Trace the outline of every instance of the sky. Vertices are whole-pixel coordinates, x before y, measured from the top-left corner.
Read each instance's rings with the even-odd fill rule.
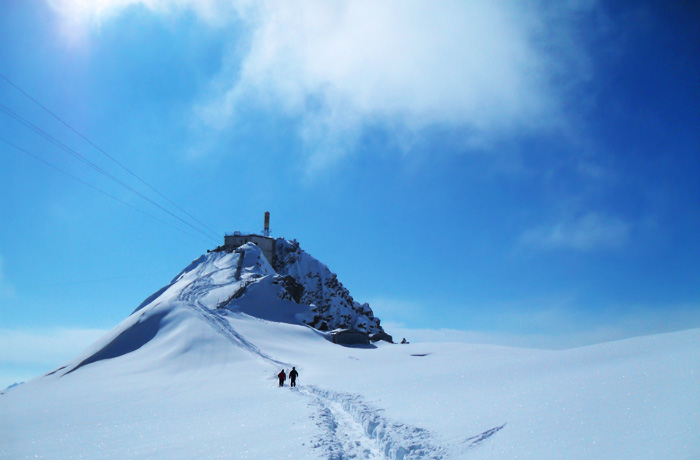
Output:
[[[214,0],[6,0],[0,4],[0,237],[0,387],[31,378],[61,364],[130,314],[142,300],[166,284],[193,259],[222,243],[224,233],[262,231],[264,211],[271,211],[272,236],[298,239],[303,249],[328,265],[358,301],[369,303],[389,333],[414,340],[451,340],[551,348],[561,348],[700,326],[700,5],[693,1],[428,1]]]

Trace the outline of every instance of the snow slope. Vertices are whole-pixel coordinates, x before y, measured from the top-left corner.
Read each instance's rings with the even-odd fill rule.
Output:
[[[650,336],[562,351],[549,351],[449,343],[341,347],[328,341],[326,334],[302,323],[317,314],[310,305],[290,300],[277,272],[251,246],[238,253],[212,253],[197,260],[94,345],[58,370],[0,394],[0,459],[205,459],[481,459],[700,459],[700,329]],[[278,388],[275,374],[294,365],[300,372],[298,388]]]

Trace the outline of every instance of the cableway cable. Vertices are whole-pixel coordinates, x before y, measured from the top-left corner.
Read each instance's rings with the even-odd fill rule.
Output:
[[[139,181],[179,210],[209,231],[218,238],[220,234],[210,228],[155,188],[126,166],[104,150],[98,145],[88,138],[51,110],[44,105],[30,94],[3,74],[0,74],[0,78],[2,79],[49,114],[78,136],[88,143]]]
[[[24,118],[0,102],[0,110],[4,112],[19,122],[41,135],[60,148],[84,163],[137,195],[168,214],[187,225],[208,238],[212,237],[204,231],[178,216],[124,182],[111,174],[96,164],[89,160],[42,129]]]
[[[59,172],[79,182],[104,195],[140,213],[148,217],[166,225],[187,235],[200,241],[210,244],[212,242],[205,240],[199,236],[186,231],[143,210],[134,206],[127,202],[89,183],[66,171],[25,149],[5,139],[0,138],[0,141],[16,149],[41,162]]]

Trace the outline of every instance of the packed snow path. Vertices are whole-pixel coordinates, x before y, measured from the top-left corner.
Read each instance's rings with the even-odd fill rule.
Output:
[[[445,459],[446,450],[435,442],[431,433],[424,429],[392,421],[383,416],[380,410],[372,407],[366,403],[360,395],[330,391],[313,386],[306,386],[299,389],[299,393],[310,397],[320,408],[318,425],[325,431],[317,446],[328,450],[330,460],[361,459],[373,460],[378,459],[401,460],[426,459]]]
[[[302,390],[301,393],[312,398],[311,406],[317,409],[316,422],[323,432],[313,443],[313,448],[323,450],[329,460],[344,460],[348,459],[369,460],[381,460],[385,459],[376,440],[370,439],[365,433],[361,424],[354,420],[350,414],[342,408],[339,402],[324,400]]]
[[[209,308],[200,300],[205,296],[216,286],[211,277],[216,271],[198,278],[183,289],[178,297],[178,299],[201,314],[208,323],[217,331],[222,334],[235,344],[257,355],[276,366],[285,367],[291,367],[291,364],[279,361],[262,352],[256,345],[249,341],[234,329],[229,322],[223,317],[223,313]]]

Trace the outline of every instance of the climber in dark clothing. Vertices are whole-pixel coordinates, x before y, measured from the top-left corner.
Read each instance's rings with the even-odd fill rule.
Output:
[[[278,375],[279,382],[279,386],[281,387],[284,386],[284,382],[286,379],[286,375],[283,369]]]
[[[292,387],[296,387],[296,378],[298,377],[298,373],[295,368],[296,367],[293,367],[289,374],[290,380],[290,386]]]

